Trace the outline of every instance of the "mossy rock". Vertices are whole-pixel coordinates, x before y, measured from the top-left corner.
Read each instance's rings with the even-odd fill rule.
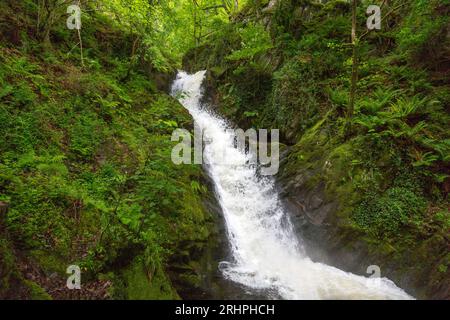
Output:
[[[167,276],[161,266],[157,266],[153,272],[146,270],[145,266],[140,257],[138,257],[123,271],[122,275],[124,284],[124,292],[127,299],[134,300],[166,300],[179,299],[179,296],[173,288],[169,278]]]

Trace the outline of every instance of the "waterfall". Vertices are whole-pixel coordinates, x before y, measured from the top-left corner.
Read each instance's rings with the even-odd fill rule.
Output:
[[[205,106],[201,106],[202,84],[206,71],[200,71],[194,74],[190,74],[180,71],[172,86],[172,92],[190,113],[198,127],[203,130],[206,143],[203,154],[206,169],[214,183],[217,199],[222,209],[232,255],[231,261],[225,261],[220,264],[220,269],[224,277],[245,286],[251,290],[260,290],[266,293],[268,298],[299,299],[413,299],[388,278],[371,278],[360,276],[320,263],[314,262],[306,255],[301,243],[296,236],[280,202],[272,177],[262,177],[258,174],[256,166],[249,164],[249,155],[243,150],[236,148],[234,138],[226,121],[213,113]],[[221,159],[225,153],[227,159]]]

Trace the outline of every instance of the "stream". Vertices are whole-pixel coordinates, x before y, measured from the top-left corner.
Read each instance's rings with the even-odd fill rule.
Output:
[[[262,292],[269,299],[414,299],[387,278],[372,278],[356,275],[322,263],[314,262],[308,257],[299,238],[294,232],[287,213],[282,205],[272,177],[259,175],[257,166],[250,164],[249,153],[237,148],[235,144],[235,136],[229,131],[231,127],[226,120],[216,115],[206,106],[201,104],[202,93],[202,84],[206,71],[200,71],[191,75],[180,70],[172,87],[172,92],[190,113],[198,127],[203,130],[206,141],[203,152],[204,166],[214,184],[215,194],[222,210],[231,254],[230,258],[219,263],[219,268],[223,277],[256,292]],[[227,161],[223,161],[223,154],[227,155]]]

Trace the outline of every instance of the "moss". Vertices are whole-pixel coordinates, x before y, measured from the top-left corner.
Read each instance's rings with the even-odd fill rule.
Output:
[[[18,276],[18,272],[16,269],[15,261],[13,253],[11,249],[10,244],[6,239],[2,238],[0,233],[0,297],[5,296],[9,289],[12,281]]]
[[[127,299],[136,300],[157,300],[178,299],[179,297],[172,287],[170,281],[161,266],[157,266],[152,273],[146,269],[141,259],[138,256],[123,273],[124,284],[124,288]]]
[[[209,220],[208,214],[205,210],[201,201],[198,195],[191,193],[185,193],[183,196],[183,200],[184,206],[182,210],[183,217],[180,223],[180,227],[179,232],[185,240],[190,239],[194,240],[196,239],[203,240],[207,239],[210,233],[208,224],[207,220]]]
[[[57,255],[57,254],[42,250],[33,250],[29,252],[30,257],[36,260],[39,266],[43,268],[47,272],[56,272],[61,275],[66,275],[66,269],[69,264],[65,259]],[[70,264],[73,264],[73,260],[72,262]]]
[[[202,281],[201,277],[197,274],[192,274],[184,273],[180,275],[179,280],[182,284],[188,288],[190,288],[194,289],[200,287],[201,281]]]
[[[30,294],[30,299],[35,300],[52,300],[52,297],[40,286],[36,283],[36,282],[28,280],[23,281],[27,286],[29,288]]]

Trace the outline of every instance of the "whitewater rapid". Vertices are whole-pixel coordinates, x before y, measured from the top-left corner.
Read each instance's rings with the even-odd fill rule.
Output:
[[[232,254],[232,260],[220,263],[220,268],[225,278],[232,280],[249,288],[267,293],[268,298],[299,299],[414,299],[387,278],[371,278],[360,276],[320,263],[313,262],[305,253],[300,242],[293,231],[287,215],[282,206],[272,178],[258,176],[257,168],[249,163],[249,154],[235,147],[235,136],[229,131],[230,127],[225,120],[212,113],[207,107],[201,105],[202,91],[202,84],[206,71],[200,71],[194,74],[190,74],[180,71],[172,87],[172,93],[191,114],[197,126],[204,131],[206,143],[203,154],[205,166],[214,183],[216,195],[223,212]],[[228,159],[222,159],[225,153]]]

